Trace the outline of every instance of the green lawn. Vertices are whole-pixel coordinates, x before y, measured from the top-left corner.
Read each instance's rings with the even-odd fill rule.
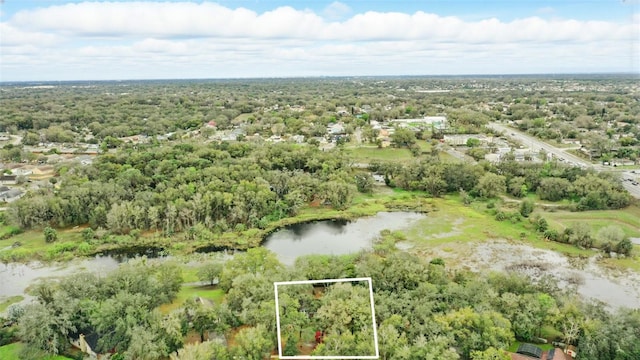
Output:
[[[384,161],[408,161],[414,158],[411,153],[407,148],[391,148],[393,147],[379,148],[376,146],[359,146],[361,147],[347,148],[344,150],[357,162],[363,162],[367,163],[373,160]]]
[[[25,298],[22,296],[17,295],[19,296],[12,296],[0,302],[0,312],[4,312],[9,306],[15,303],[17,303],[23,300]]]
[[[224,296],[223,290],[217,288],[217,286],[203,286],[183,285],[175,300],[171,303],[161,305],[159,309],[161,312],[166,314],[181,307],[187,299],[193,299],[199,297],[219,303],[223,300]]]
[[[13,343],[8,345],[2,346],[0,348],[0,359],[5,360],[20,360],[19,356],[18,356],[20,352],[24,345],[21,343]],[[58,355],[56,356],[47,356],[40,358],[43,360],[64,360],[71,359],[67,357]]]

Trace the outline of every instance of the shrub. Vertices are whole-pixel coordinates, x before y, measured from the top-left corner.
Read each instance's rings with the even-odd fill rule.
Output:
[[[527,217],[533,212],[534,208],[535,205],[533,201],[529,200],[525,200],[521,202],[520,209],[520,213],[523,217]]]
[[[628,256],[631,254],[633,248],[633,244],[630,240],[629,238],[625,238],[616,244],[615,249],[616,253],[622,254]]]
[[[57,232],[56,230],[52,228],[47,226],[43,231],[45,239],[46,242],[49,243],[55,242],[58,238]]]
[[[560,234],[554,229],[548,229],[543,232],[545,238],[551,241],[559,241],[560,239]]]

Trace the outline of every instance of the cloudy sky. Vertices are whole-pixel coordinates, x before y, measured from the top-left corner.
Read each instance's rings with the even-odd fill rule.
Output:
[[[409,75],[640,72],[640,0],[344,0],[340,1],[304,0],[138,1],[0,0],[0,81],[269,77],[366,75]]]

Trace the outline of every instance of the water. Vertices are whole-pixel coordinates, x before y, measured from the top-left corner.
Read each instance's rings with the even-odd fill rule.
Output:
[[[572,261],[564,255],[550,250],[537,249],[525,244],[513,244],[502,241],[495,241],[471,245],[471,249],[465,249],[474,255],[464,259],[464,264],[473,271],[482,272],[489,270],[506,271],[516,271],[537,279],[544,275],[550,275],[556,280],[559,287],[576,286],[576,292],[586,299],[589,298],[601,301],[612,308],[619,307],[640,308],[640,274],[627,270],[612,270],[600,265],[595,256],[588,259],[584,259],[582,264],[576,264],[572,265]],[[462,256],[461,254],[441,253],[442,258]],[[577,279],[577,284],[571,285]]]
[[[19,295],[23,295],[28,286],[44,279],[60,278],[74,273],[87,271],[98,274],[103,274],[118,267],[119,261],[110,256],[96,256],[95,258],[76,260],[64,264],[46,265],[37,262],[33,262],[28,264],[14,263],[4,264],[0,262],[0,300],[6,297]]]
[[[381,212],[374,216],[359,219],[351,222],[330,220],[292,225],[284,228],[273,233],[266,238],[263,246],[277,254],[280,261],[287,265],[292,265],[297,257],[312,254],[339,255],[355,253],[363,249],[371,249],[374,240],[382,230],[386,229],[394,231],[406,228],[416,221],[425,218],[424,214],[408,212]]]

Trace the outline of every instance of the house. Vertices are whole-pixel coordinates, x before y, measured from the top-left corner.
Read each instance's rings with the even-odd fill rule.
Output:
[[[444,116],[425,116],[424,118],[410,119],[399,119],[391,120],[392,123],[416,124],[431,128],[435,130],[445,130],[447,126],[447,118]]]
[[[16,168],[12,170],[13,175],[20,176],[28,176],[32,174],[32,170],[31,169],[23,168]]]
[[[3,201],[9,203],[14,201],[17,200],[25,194],[22,190],[13,188],[15,189],[10,189],[6,191],[2,192],[0,192],[0,201]]]
[[[329,125],[327,128],[327,132],[331,135],[336,135],[345,134],[345,130],[344,126],[340,123],[336,123],[336,124]]]
[[[3,174],[5,175],[0,175],[0,184],[16,184],[16,180],[17,176],[15,175],[9,175]]]

